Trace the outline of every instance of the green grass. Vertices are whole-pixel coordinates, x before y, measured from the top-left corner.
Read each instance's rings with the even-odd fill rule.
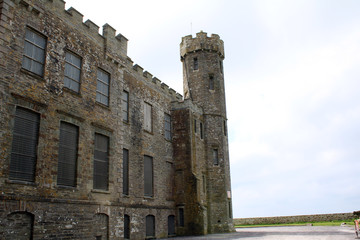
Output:
[[[239,228],[256,227],[263,227],[280,226],[305,226],[309,224],[311,224],[314,226],[339,226],[343,223],[345,223],[348,225],[354,225],[354,221],[350,219],[348,220],[335,221],[325,222],[301,222],[285,224],[270,224],[252,225],[236,225],[235,227]]]

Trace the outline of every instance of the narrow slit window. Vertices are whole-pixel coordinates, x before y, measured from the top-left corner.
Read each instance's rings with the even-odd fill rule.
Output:
[[[129,122],[129,93],[127,91],[123,91],[122,100],[122,114],[123,112],[122,118],[124,122]]]
[[[164,127],[165,135],[165,139],[170,141],[171,139],[171,117],[170,115],[165,113],[164,116]]]
[[[194,58],[193,61],[193,68],[194,70],[198,70],[198,66],[199,68],[198,63],[198,58]]]
[[[123,194],[125,195],[129,195],[129,151],[127,149],[123,149]]]
[[[213,164],[215,165],[219,165],[218,150],[219,149],[213,149]]]
[[[144,105],[144,130],[149,131],[147,132],[152,132],[152,106],[149,104],[145,102]]]
[[[203,139],[204,138],[203,133],[203,124],[204,123],[200,122],[200,138]]]
[[[214,75],[210,74],[209,77],[209,88],[210,90],[214,90],[215,89],[214,84],[215,84],[214,81]]]
[[[153,197],[153,158],[149,156],[144,156],[144,196],[149,197]]]

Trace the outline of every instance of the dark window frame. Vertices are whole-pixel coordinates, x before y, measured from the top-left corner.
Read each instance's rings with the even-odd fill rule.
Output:
[[[155,226],[156,228],[155,216],[153,215],[147,215],[145,221],[146,237],[147,238],[154,238],[156,234]]]
[[[131,229],[131,225],[130,216],[126,214],[124,216],[124,239],[130,239]]]
[[[184,207],[179,207],[178,210],[178,226],[180,227],[184,227],[185,225],[185,220],[184,211]]]

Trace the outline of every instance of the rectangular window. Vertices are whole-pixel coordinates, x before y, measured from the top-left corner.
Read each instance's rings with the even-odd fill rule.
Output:
[[[223,126],[224,132],[224,136],[227,136],[227,124],[225,120],[224,119]]]
[[[123,194],[125,195],[129,195],[129,151],[127,149],[123,149]]]
[[[109,161],[109,138],[106,136],[99,134],[95,133],[95,138],[94,159],[94,171],[93,188],[96,189],[104,190],[108,190],[108,183]]]
[[[122,100],[122,118],[124,122],[129,122],[129,93],[127,91],[123,91]]]
[[[81,58],[69,52],[66,52],[65,59],[65,65],[64,82],[64,86],[76,92],[79,92],[80,86],[81,65]]]
[[[171,140],[171,117],[170,115],[165,113],[164,116],[164,123],[165,139],[167,140]]]
[[[59,148],[58,163],[58,167],[57,184],[65,186],[72,186],[72,187],[76,186],[76,178],[77,162],[78,140],[78,127],[74,125],[64,122],[60,122],[60,133]]]
[[[100,69],[98,69],[97,74],[97,84],[96,97],[96,101],[107,106],[109,106],[109,89],[110,79],[110,75],[104,71]]]
[[[194,132],[197,133],[197,121],[198,120],[194,119]]]
[[[144,196],[151,197],[153,197],[153,158],[149,156],[144,156]]]
[[[213,163],[214,165],[218,165],[219,164],[218,153],[218,149],[213,149]]]
[[[194,70],[198,70],[198,58],[194,58],[193,61],[193,68]]]
[[[180,227],[184,227],[185,223],[184,225],[184,209],[185,208],[182,207],[178,208],[179,218],[179,225]]]
[[[202,175],[203,185],[203,193],[206,193],[206,179],[205,175]]]
[[[40,76],[43,76],[44,70],[45,57],[46,39],[45,37],[41,35],[30,29],[26,29],[25,38],[24,49],[24,53],[22,63],[22,67],[27,70],[32,72]]]
[[[209,88],[210,90],[214,90],[214,77],[211,73],[209,76]]]
[[[145,102],[144,105],[144,129],[149,132],[152,132],[152,106],[149,104]]]
[[[16,108],[14,126],[13,130],[13,134],[11,156],[9,174],[9,179],[26,181],[30,182],[34,182],[35,171],[36,167],[37,151],[38,137],[40,117],[38,113],[22,108]]]
[[[173,163],[169,162],[166,162],[167,170],[167,180],[166,178],[167,184],[167,195],[166,200],[173,200],[174,191],[175,181],[174,183],[175,178],[174,173],[174,168]]]
[[[200,122],[200,137],[202,140],[204,136],[203,135],[203,124],[204,123]]]
[[[219,62],[220,67],[220,71],[222,75],[223,73],[223,62],[221,59]]]
[[[228,203],[229,214],[228,212],[229,215],[229,218],[232,218],[232,205],[230,200]]]
[[[124,215],[124,239],[130,239],[130,216],[128,215]]]

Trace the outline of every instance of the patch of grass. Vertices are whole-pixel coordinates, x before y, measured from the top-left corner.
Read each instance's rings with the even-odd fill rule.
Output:
[[[339,226],[343,223],[346,223],[346,225],[350,225],[352,226],[354,225],[354,221],[350,219],[346,220],[344,220],[325,222],[301,222],[285,224],[268,224],[250,225],[237,225],[234,227],[239,228],[258,227],[262,227],[281,226],[305,226],[311,224],[314,226]]]

